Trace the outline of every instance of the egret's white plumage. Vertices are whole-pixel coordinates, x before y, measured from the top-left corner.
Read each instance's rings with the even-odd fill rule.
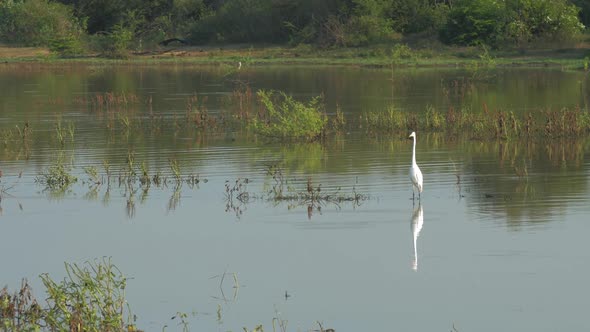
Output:
[[[408,138],[413,138],[413,145],[412,162],[409,173],[411,181],[413,185],[413,199],[415,195],[415,190],[417,190],[419,194],[419,198],[420,200],[420,195],[423,190],[423,178],[422,173],[416,162],[416,135],[413,131]]]

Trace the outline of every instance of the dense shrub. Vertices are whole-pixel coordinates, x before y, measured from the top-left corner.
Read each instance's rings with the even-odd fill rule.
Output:
[[[21,1],[5,0],[0,3],[0,40],[6,43],[18,45],[31,46],[51,46],[57,51],[69,54],[78,52],[82,50],[81,39],[84,34],[85,28],[84,21],[78,19],[74,16],[71,8],[62,4],[45,0],[33,0]]]
[[[392,40],[395,31],[392,29],[393,21],[387,16],[387,12],[390,5],[390,1],[378,0],[354,0],[350,10],[350,14],[347,20],[347,42],[348,46],[363,46],[374,43],[386,42]]]
[[[450,43],[464,45],[476,45],[482,43],[492,45],[496,45],[499,38],[502,36],[504,27],[507,19],[506,10],[503,2],[494,0],[459,0],[453,6],[449,14],[447,24],[441,32],[443,40]]]
[[[460,0],[455,3],[450,11],[448,21],[441,33],[444,40],[454,44],[467,45],[486,44],[494,46],[500,46],[512,44],[519,46],[533,42],[566,42],[574,40],[584,27],[580,22],[578,16],[579,9],[566,0],[508,0],[504,1],[490,0]]]
[[[273,15],[272,0],[235,0],[225,2],[217,12],[202,19],[195,24],[190,33],[190,39],[193,43],[220,42],[279,42],[287,40],[286,30],[282,24],[279,17]]]
[[[112,34],[112,38],[122,41],[121,27],[124,27],[125,34],[130,31],[132,35],[132,39],[127,46],[141,51],[146,48],[155,48],[161,42],[169,38],[181,38],[186,37],[192,26],[203,17],[210,13],[209,7],[205,4],[205,0],[129,0],[125,1],[117,0],[55,0],[72,6],[77,17],[86,17],[88,33],[95,36],[91,41],[92,46],[101,50],[108,45],[109,40],[107,36]]]
[[[203,17],[210,15],[211,9],[201,0],[173,0],[173,6],[171,10],[170,15],[166,16],[170,19],[170,26],[167,30],[171,35],[178,36],[186,36],[190,31],[191,26]]]
[[[111,32],[107,33],[98,34],[92,37],[91,47],[102,56],[110,58],[126,58],[129,54],[133,39],[134,33],[132,28],[121,25],[116,25]]]
[[[379,43],[393,40],[394,33],[390,21],[382,18],[366,15],[361,16],[353,16],[347,19],[334,16],[329,16],[321,27],[318,37],[315,42],[322,46],[326,47],[337,46],[349,47],[364,46],[374,43]]]
[[[350,5],[351,1],[343,0],[315,1],[317,0],[286,0],[279,8],[278,12],[288,32],[288,41],[292,44],[296,45],[302,43],[310,44],[333,45],[341,45],[345,42],[344,37],[344,29],[346,20],[350,13]]]
[[[349,19],[346,30],[347,34],[346,38],[348,46],[362,46],[374,43],[386,42],[391,40],[394,34],[394,32],[391,26],[391,21],[387,19],[376,16],[363,15],[361,16],[354,16]]]
[[[534,42],[553,42],[565,43],[573,41],[584,28],[579,20],[578,15],[579,9],[565,0],[509,0],[506,5],[510,16],[509,22],[506,27],[506,38],[505,42],[520,44]]]
[[[257,93],[258,100],[264,109],[265,119],[254,119],[251,125],[255,132],[266,137],[282,140],[295,140],[312,141],[320,138],[326,129],[327,119],[323,109],[323,104],[320,97],[316,97],[305,103],[300,102],[282,92],[266,91],[260,89]]]
[[[393,23],[392,28],[399,32],[406,33],[416,33],[428,31],[437,31],[441,29],[444,24],[446,24],[449,11],[449,6],[443,1],[440,2],[428,0],[393,0],[387,10],[387,14]]]
[[[144,26],[139,28],[147,27],[156,20],[159,16],[167,16],[171,14],[173,7],[177,5],[184,6],[187,1],[169,0],[65,0],[58,0],[62,3],[73,6],[75,13],[78,17],[86,17],[88,22],[87,26],[90,34],[103,33],[111,30],[117,25],[124,25],[128,24],[127,19],[131,16],[136,18],[140,18]],[[193,0],[195,1],[202,2],[202,0]]]

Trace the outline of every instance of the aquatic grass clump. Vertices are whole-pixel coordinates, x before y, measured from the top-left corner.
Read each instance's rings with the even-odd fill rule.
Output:
[[[390,105],[385,112],[379,112],[373,111],[365,112],[364,117],[365,122],[366,126],[370,131],[375,132],[395,132],[401,130],[405,130],[408,126],[409,121],[408,114],[403,112],[395,107],[394,105]]]
[[[65,145],[67,139],[69,138],[70,142],[74,142],[75,125],[72,121],[68,121],[64,124],[62,120],[61,116],[58,116],[55,125],[55,137],[56,141],[60,143],[61,146]]]
[[[31,138],[32,130],[32,129],[29,123],[27,122],[24,123],[22,130],[17,124],[16,127],[16,131],[18,132],[18,136],[23,140],[21,141],[26,141],[30,139]]]
[[[428,129],[435,130],[441,130],[445,125],[445,116],[440,112],[430,105],[428,105],[427,108],[425,116],[425,125]]]
[[[544,135],[551,138],[556,137],[577,137],[590,132],[590,112],[587,110],[583,110],[579,108],[572,109],[574,110],[563,109],[556,111],[545,111],[544,114],[546,118],[544,129]]]
[[[256,133],[266,137],[284,140],[297,140],[312,141],[320,139],[324,133],[328,122],[327,117],[323,111],[323,105],[321,96],[314,97],[306,103],[300,102],[283,92],[259,90],[257,96],[260,103],[264,108],[265,113],[262,117],[254,118],[250,124]]]
[[[250,200],[251,196],[247,189],[247,186],[249,182],[249,178],[238,178],[233,184],[229,181],[226,180],[225,185],[225,189],[224,198],[226,206],[225,212],[233,211],[236,215],[237,218],[240,218],[244,211],[246,206],[245,206]]]
[[[0,132],[0,139],[2,140],[4,147],[8,147],[9,143],[13,140],[14,134],[12,130],[10,129],[2,129]]]
[[[99,175],[97,167],[93,166],[87,166],[83,168],[85,173],[88,177],[88,181],[91,186],[97,186],[101,184],[102,182],[100,175]]]
[[[332,127],[332,128],[335,132],[339,132],[346,128],[346,124],[347,122],[343,112],[342,112],[341,108],[337,104],[335,114],[331,121]]]
[[[273,179],[271,183],[265,183],[263,192],[258,194],[250,192],[247,187],[250,181],[248,178],[239,178],[234,181],[225,180],[225,196],[226,212],[234,212],[237,218],[240,218],[250,202],[258,200],[269,202],[275,205],[283,204],[287,204],[289,209],[300,207],[307,207],[308,216],[310,219],[314,211],[318,210],[320,213],[323,206],[330,205],[339,208],[342,203],[350,203],[354,206],[358,206],[369,197],[356,191],[355,187],[352,188],[352,192],[348,194],[342,192],[340,187],[326,190],[321,184],[315,186],[311,177],[308,177],[304,184],[297,180],[288,178],[280,165],[276,164],[267,165],[266,176]]]
[[[301,206],[307,207],[307,215],[310,220],[314,211],[321,212],[322,206],[331,205],[340,208],[340,204],[344,202],[350,202],[355,206],[359,206],[361,203],[369,198],[365,195],[358,193],[354,187],[351,194],[341,193],[341,188],[339,187],[332,190],[323,190],[321,184],[314,186],[312,178],[308,176],[304,189],[298,189],[294,186],[287,185],[280,169],[274,169],[279,175],[273,175],[273,179],[276,181],[275,185],[268,193],[266,199],[276,204],[287,202],[289,209]],[[282,192],[285,186],[288,188],[287,192]]]
[[[189,97],[186,103],[186,110],[185,119],[187,124],[189,123],[193,124],[196,128],[201,130],[210,128],[217,127],[217,123],[218,119],[211,115],[208,111],[204,105],[207,99],[205,96],[201,102],[196,94],[190,97]]]
[[[58,191],[64,191],[68,188],[78,180],[75,176],[70,173],[71,169],[67,166],[59,158],[54,165],[50,166],[36,177],[35,182],[45,186],[47,190]]]
[[[170,169],[177,183],[181,183],[182,179],[181,181],[182,176],[181,173],[180,165],[177,159],[170,159],[169,161]]]
[[[97,93],[93,96],[92,96],[87,100],[82,100],[82,102],[90,104],[94,110],[99,111],[118,109],[116,110],[126,109],[131,106],[139,104],[140,98],[136,95],[132,93],[127,93],[123,92],[119,93],[113,92],[107,92],[103,93]]]
[[[255,114],[254,101],[255,97],[249,85],[245,84],[241,84],[238,89],[234,89],[231,95],[224,98],[222,102],[231,112],[233,118],[237,120],[245,121],[249,121]]]
[[[553,138],[570,137],[577,137],[590,134],[590,112],[579,108],[539,111],[534,114],[530,112],[519,116],[512,111],[497,110],[491,112],[484,102],[483,111],[478,112],[463,108],[456,112],[452,106],[444,114],[430,106],[423,112],[416,113],[403,111],[391,106],[385,111],[373,111],[365,113],[360,127],[365,127],[367,131],[373,134],[390,134],[405,133],[409,130],[420,130],[424,132],[437,132],[444,131],[450,135],[467,135],[472,139],[479,140],[493,138],[506,140],[527,137]]]
[[[29,124],[29,122],[25,122],[22,128],[18,125],[13,128],[5,128],[0,131],[0,140],[2,141],[4,148],[4,153],[12,154],[14,159],[29,159],[32,150],[31,149],[34,136],[32,128]]]
[[[296,186],[284,175],[284,170],[279,166],[274,164],[267,167],[266,175],[272,178],[273,182],[272,187],[266,192],[266,199],[275,203],[283,201],[291,202],[297,205],[301,205],[318,206],[330,203],[337,205],[342,202],[352,202],[357,205],[368,198],[367,196],[359,193],[353,187],[352,194],[347,194],[341,193],[341,188],[339,187],[334,190],[322,190],[321,184],[314,186],[312,178],[308,177],[304,188],[298,190]]]
[[[404,111],[398,108],[394,105],[390,105],[385,111],[370,111],[364,113],[363,122],[359,125],[366,128],[370,132],[374,134],[380,134],[385,133],[389,134],[398,133],[402,133],[405,135],[407,130],[420,130],[430,132],[438,132],[446,130],[464,130],[473,127],[475,133],[480,133],[484,130],[492,130],[491,123],[483,117],[474,114],[464,108],[459,111],[455,111],[451,106],[446,113],[438,110],[432,106],[428,105],[425,112],[416,113]]]

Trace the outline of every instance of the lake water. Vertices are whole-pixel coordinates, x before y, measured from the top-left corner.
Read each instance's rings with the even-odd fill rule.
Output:
[[[323,93],[328,114],[340,108],[351,122],[364,112],[384,110],[391,105],[409,112],[423,112],[428,105],[443,111],[451,107],[480,111],[484,107],[520,113],[574,107],[588,108],[590,93],[584,73],[545,68],[493,70],[481,73],[458,69],[376,69],[349,67],[278,66],[244,67],[239,71],[227,66],[50,66],[32,65],[0,65],[0,131],[16,133],[28,124],[32,131],[26,143],[16,136],[1,141],[0,285],[16,289],[24,276],[30,280],[39,299],[45,299],[38,275],[46,272],[59,281],[64,275],[63,262],[79,263],[107,256],[129,277],[127,299],[138,318],[137,325],[146,331],[181,330],[178,319],[170,320],[178,312],[187,313],[192,331],[241,331],[261,324],[270,331],[274,317],[287,321],[287,331],[306,331],[322,327],[343,331],[453,331],[577,331],[590,329],[586,314],[590,304],[590,247],[586,238],[590,231],[590,140],[477,141],[418,132],[417,159],[425,178],[421,203],[413,202],[408,173],[413,143],[400,137],[372,137],[356,125],[321,144],[271,143],[236,129],[213,133],[177,128],[177,122],[185,116],[189,98],[215,115],[222,111],[236,86],[246,83],[253,89],[279,89],[303,100]],[[276,164],[291,192],[305,191],[308,179],[324,193],[361,194],[362,200],[310,205],[295,201],[275,201],[269,193],[277,182],[267,173]],[[141,164],[150,171],[171,179],[170,160],[177,161],[183,174],[200,179],[197,185],[126,186],[117,184],[131,154],[138,170]],[[109,92],[137,101],[125,111],[138,127],[121,130],[122,119],[94,109],[89,98]],[[49,191],[34,181],[60,158],[80,180],[65,192]],[[105,178],[105,161],[113,171],[111,185],[91,185],[83,168],[92,166]],[[75,126],[74,139],[59,143],[54,128],[57,121]],[[227,199],[226,185],[233,186],[237,180],[249,200]],[[153,117],[159,118],[160,127],[147,129]]]

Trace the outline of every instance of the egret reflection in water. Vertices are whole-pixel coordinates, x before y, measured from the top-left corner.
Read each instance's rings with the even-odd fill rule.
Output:
[[[413,214],[411,220],[411,228],[413,237],[413,241],[414,257],[412,264],[412,269],[416,271],[418,267],[417,243],[417,239],[423,226],[423,208],[420,203],[417,208],[414,209]]]

